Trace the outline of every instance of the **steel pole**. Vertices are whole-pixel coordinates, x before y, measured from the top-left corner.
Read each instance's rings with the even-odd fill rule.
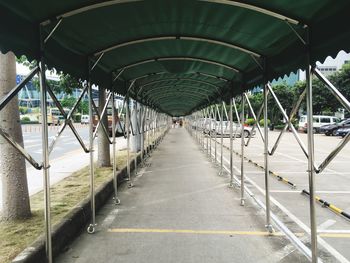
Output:
[[[217,122],[217,106],[216,104],[214,109],[215,115],[214,113],[215,117],[215,129],[214,136],[215,140],[214,147],[214,163],[218,162],[217,161],[217,127],[218,129],[217,125],[218,127]]]
[[[223,122],[224,106],[224,101],[221,106],[221,110],[220,115],[221,115],[220,124],[221,135],[220,140],[221,144],[220,151],[220,170],[219,175],[223,176]]]
[[[206,136],[206,141],[207,155],[209,155],[209,137],[210,127],[208,127],[207,132],[208,130],[208,134]],[[209,120],[209,112],[207,107],[206,109],[206,128],[207,128]]]
[[[241,187],[241,206],[244,206],[245,202],[244,189],[244,149],[245,145],[244,134],[244,126],[245,118],[244,114],[245,110],[244,111],[245,105],[245,96],[243,92],[242,96],[241,105],[242,108],[241,113]]]
[[[150,135],[151,123],[151,119],[152,113],[150,109],[149,111],[148,117],[147,130],[147,157],[150,157]]]
[[[127,174],[129,183],[128,186],[129,188],[133,187],[133,185],[131,179],[131,171],[130,166],[131,162],[130,157],[130,102],[129,95],[127,95],[126,106],[126,119],[125,123],[126,127],[127,143]]]
[[[142,105],[140,105],[140,114],[141,120],[140,124],[141,128],[141,165],[143,165],[144,159],[144,106]]]
[[[266,218],[266,226],[267,230],[272,234],[273,230],[271,223],[270,209],[271,209],[270,204],[270,200],[269,179],[269,160],[268,139],[268,104],[267,106],[268,98],[268,89],[267,85],[264,85],[263,93],[264,99],[264,105],[263,103],[264,111],[264,151],[265,181],[265,186]]]
[[[44,56],[44,41],[42,32],[40,27],[40,42],[41,54],[39,66],[40,68],[40,72],[39,76],[40,80],[41,101],[42,133],[42,148],[43,170],[44,199],[44,209],[45,231],[45,243],[46,257],[48,262],[51,263],[53,262],[52,255],[52,248],[51,225],[50,202],[50,191],[49,160],[48,137],[48,131],[47,108],[47,100],[46,77],[45,72],[46,70]]]
[[[87,233],[91,234],[95,232],[96,221],[95,216],[95,198],[94,191],[95,193],[94,186],[94,143],[93,122],[94,118],[93,113],[93,96],[92,91],[91,76],[90,63],[88,66],[88,84],[89,108],[89,117],[90,121],[89,126],[89,145],[90,167],[90,194],[91,216],[91,222],[87,229]]]
[[[210,120],[209,135],[209,140],[210,138],[209,143],[210,141],[209,146],[209,157],[211,160],[212,156],[212,122],[213,124],[212,119],[212,107],[210,107],[210,114],[209,116]]]
[[[314,263],[318,262],[317,241],[317,233],[315,199],[315,180],[314,175],[315,177],[314,160],[314,145],[313,124],[312,87],[312,71],[310,65],[310,55],[308,52],[307,57],[306,79],[306,83],[307,115],[307,127],[308,149],[308,175],[309,179],[310,207],[311,245],[312,251],[312,262]]]
[[[115,102],[115,95],[113,91],[112,92],[112,137],[113,161],[113,179],[114,193],[114,197],[113,197],[115,204],[120,204],[120,200],[118,197],[118,181],[117,174],[116,170],[117,170],[116,150],[116,121]]]
[[[233,98],[230,98],[230,106],[229,113],[230,131],[230,187],[232,187],[234,186],[233,177],[233,109],[232,111],[233,103],[232,105]]]
[[[137,164],[138,148],[138,131],[136,127],[136,132],[134,136],[135,136],[134,141],[134,142],[136,141],[135,146],[135,150],[134,165],[134,170],[136,175],[138,173]],[[135,126],[137,127],[138,119],[138,105],[136,100],[135,99],[134,104],[135,118],[132,118],[136,120]]]

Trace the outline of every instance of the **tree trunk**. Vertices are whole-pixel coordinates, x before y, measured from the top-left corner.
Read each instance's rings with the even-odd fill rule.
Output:
[[[25,159],[0,135],[0,176],[2,183],[2,212],[1,216],[2,220],[9,220],[27,218],[31,216],[27,180]],[[23,146],[23,139],[19,114],[18,97],[16,96],[6,105],[4,109],[0,111],[0,124],[1,128],[8,132],[19,144]],[[14,53],[10,52],[4,55],[0,53],[0,97],[5,97],[16,84],[16,61]]]
[[[99,126],[98,135],[98,167],[109,167],[111,166],[110,155],[110,147],[108,139],[107,139],[103,130],[102,125]],[[100,88],[99,89],[99,111],[101,115],[103,108],[106,101],[106,94],[104,89]],[[102,119],[102,121],[107,129],[108,132],[108,121],[107,114],[105,114],[105,115]]]

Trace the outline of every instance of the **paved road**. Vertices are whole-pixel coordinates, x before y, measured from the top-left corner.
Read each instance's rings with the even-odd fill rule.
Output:
[[[68,126],[61,136],[50,156],[50,181],[51,185],[68,176],[72,173],[84,167],[89,164],[89,155],[84,152]],[[39,125],[30,125],[32,126],[25,125],[23,128],[24,145],[26,149],[38,163],[42,163],[41,129]],[[27,162],[27,174],[28,186],[30,195],[34,194],[43,189],[42,172],[35,169]],[[77,124],[77,130],[87,146],[88,144],[88,126]],[[117,149],[122,149],[126,147],[126,140],[120,136],[117,140]],[[49,127],[49,144],[57,132],[59,127]],[[2,195],[0,191],[0,208],[1,210],[1,201]],[[1,179],[0,181],[0,190],[1,192]]]
[[[237,202],[239,194],[232,189],[227,187],[227,178],[217,176],[217,170],[200,151],[198,146],[183,127],[171,130],[160,146],[152,155],[149,166],[142,170],[134,182],[135,187],[130,189],[124,187],[120,189],[121,206],[115,206],[111,201],[98,213],[97,220],[98,224],[97,231],[94,235],[90,235],[85,232],[55,261],[59,263],[120,262],[196,262],[200,263],[225,262],[307,262],[306,258],[293,248],[284,236],[268,236],[265,230],[263,212],[247,199],[246,207],[241,207]]]
[[[276,153],[270,157],[270,170],[276,172],[281,176],[296,184],[297,188],[293,189],[284,183],[277,180],[274,176],[270,175],[271,189],[271,195],[274,200],[274,207],[278,209],[279,216],[298,231],[306,231],[309,227],[309,207],[308,198],[300,193],[302,189],[308,189],[307,161],[304,154],[298,145],[292,133],[286,133],[283,138]],[[350,213],[350,172],[349,168],[350,154],[350,145],[347,145],[325,170],[320,174],[316,175],[316,192],[319,197]],[[331,251],[331,254],[336,255],[340,262],[350,262],[350,221],[317,204],[317,222],[319,229],[325,232],[334,232],[334,235],[326,234],[321,234],[322,251]],[[316,163],[320,164],[340,141],[339,137],[329,137],[319,134],[315,135],[315,147]],[[264,200],[262,193],[258,189],[264,189],[264,174],[263,170],[246,161],[246,175],[249,179],[247,183],[257,196]],[[247,157],[260,165],[264,165],[263,148],[263,143],[258,133],[244,150]],[[269,132],[270,148],[278,137],[278,132]],[[240,169],[240,158],[234,154],[234,164],[237,169],[235,172],[238,176]],[[234,140],[234,150],[240,153],[240,139]],[[225,149],[224,155],[226,160],[224,165],[228,166],[229,152]],[[307,141],[306,134],[300,134],[302,140],[307,146]],[[224,144],[229,147],[229,139],[224,139]]]

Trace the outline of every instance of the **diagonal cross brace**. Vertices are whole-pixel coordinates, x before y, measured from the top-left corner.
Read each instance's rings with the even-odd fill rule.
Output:
[[[246,99],[247,103],[251,113],[256,124],[256,126],[259,132],[261,138],[263,142],[265,141],[264,138],[259,122],[252,107],[249,99],[246,92],[245,94],[244,92],[244,95]],[[245,144],[245,146],[248,146],[248,144]],[[261,112],[260,113],[261,115]]]
[[[65,121],[63,125],[60,128],[60,129],[55,136],[52,141],[49,147],[49,154],[52,152],[57,141],[65,129],[67,125],[68,124],[76,138],[80,144],[83,149],[85,153],[88,153],[89,151],[71,121],[72,115],[73,117],[73,112],[75,111],[84,95],[87,89],[87,86],[85,87],[79,96],[79,97],[68,114],[68,116],[65,112],[61,104],[58,100],[56,96],[54,94],[51,88],[47,83],[47,90],[51,97],[54,102],[61,113],[64,117]]]
[[[298,99],[289,116],[289,118],[286,122],[285,126],[280,133],[272,149],[269,153],[269,155],[273,155],[276,150],[281,139],[284,133],[290,125],[294,125],[291,122],[291,121],[297,112],[298,108],[299,110],[300,105],[304,98],[306,94],[306,88],[301,94]]]
[[[301,148],[307,158],[309,157],[308,153],[304,144],[300,138],[295,128],[292,124],[290,120],[278,99],[272,88],[270,84],[268,82],[267,86],[270,92],[277,104],[277,105],[281,112],[288,125],[297,141]],[[317,170],[317,169],[314,163],[313,165],[315,170]],[[272,154],[270,153],[269,153],[270,155]]]
[[[252,137],[252,135],[255,130],[256,126],[258,122],[256,120],[255,123],[254,123],[250,134],[248,139],[246,143],[246,146],[248,146],[250,141]],[[264,103],[263,103],[260,108],[257,114],[257,120],[259,120],[262,113],[264,107]],[[267,92],[267,96],[269,92],[269,91],[268,89]],[[250,101],[249,102],[250,104]]]
[[[329,90],[344,107],[345,108],[349,111],[350,111],[350,103],[328,79],[316,68],[314,68],[313,71],[317,77],[318,78],[324,83]],[[325,159],[316,170],[316,173],[321,173],[336,156],[344,147],[348,142],[350,139],[350,133],[348,133],[342,140],[338,145]]]
[[[110,98],[112,93],[110,91],[109,94],[106,100],[106,102],[101,113],[101,116],[93,100],[92,101],[92,105],[94,109],[98,119],[98,122],[96,126],[95,131],[93,135],[94,140],[96,138],[99,126],[100,124],[102,127],[105,135],[108,140],[109,144],[113,144],[112,143],[109,137],[109,134],[106,127],[105,126],[103,122],[102,124],[102,118],[104,115],[106,111]],[[92,121],[91,119],[90,121]]]
[[[11,145],[25,158],[35,169],[40,170],[43,168],[43,164],[39,165],[39,163],[35,161],[35,160],[31,155],[27,153],[25,149],[12,138],[4,129],[0,127],[0,135],[4,137],[3,138],[7,140],[10,145]]]
[[[0,111],[10,102],[12,98],[16,96],[19,91],[28,83],[39,70],[39,68],[37,65],[28,75],[5,96],[0,100]]]

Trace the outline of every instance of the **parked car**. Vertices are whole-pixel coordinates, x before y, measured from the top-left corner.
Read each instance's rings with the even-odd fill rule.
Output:
[[[336,136],[341,136],[343,139],[350,131],[350,126],[342,128],[339,128],[336,132]]]
[[[230,131],[230,122],[228,121],[223,121],[223,133],[224,137],[229,137]],[[233,135],[236,135],[236,137],[240,137],[241,135],[241,124],[233,122]],[[250,136],[251,133],[253,137],[256,133],[256,129],[253,131],[252,132],[252,127],[248,126],[244,126],[244,137],[246,138]],[[218,135],[221,135],[221,127],[220,122],[219,120],[216,124],[215,129]]]
[[[89,115],[82,115],[81,118],[81,124],[88,124],[90,120]]]
[[[338,129],[343,128],[350,127],[350,117],[349,119],[345,119],[338,123],[330,124],[321,126],[320,129],[320,133],[324,133],[326,136],[330,136],[331,135],[335,136]]]
[[[320,131],[320,127],[324,125],[327,125],[336,123],[340,122],[340,119],[334,116],[318,115],[313,115],[313,131],[314,133],[318,133]],[[299,131],[305,132],[306,134],[307,130],[307,117],[308,116],[304,115],[300,117],[299,124]]]

